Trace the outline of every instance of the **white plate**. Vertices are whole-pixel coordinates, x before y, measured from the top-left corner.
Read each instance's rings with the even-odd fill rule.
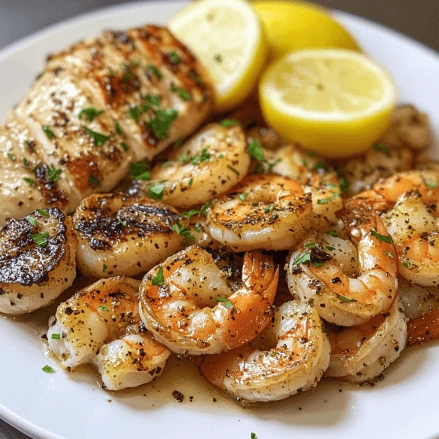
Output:
[[[28,434],[41,439],[59,437],[81,439],[136,437],[155,438],[250,438],[250,433],[255,432],[259,439],[276,438],[338,438],[345,437],[366,438],[439,437],[438,393],[439,385],[439,344],[406,350],[399,361],[390,368],[385,379],[372,388],[359,387],[333,382],[322,383],[315,390],[272,406],[244,410],[209,387],[190,364],[174,360],[157,383],[135,390],[112,394],[99,388],[96,377],[93,373],[66,374],[44,355],[40,342],[48,317],[54,310],[54,306],[28,317],[16,319],[0,318],[0,416]],[[139,3],[111,8],[68,21],[32,36],[0,52],[0,120],[19,99],[42,67],[46,55],[80,39],[94,35],[106,28],[123,28],[150,23],[162,24],[183,6],[184,2]],[[434,52],[388,29],[349,15],[337,13],[337,17],[350,29],[365,50],[389,69],[398,83],[402,101],[412,102],[430,114],[435,132],[439,132],[439,96],[437,82],[439,75],[439,58]],[[178,404],[172,396],[172,390],[180,390],[185,396],[184,402]],[[49,363],[57,370],[55,374],[45,374],[40,368]]]

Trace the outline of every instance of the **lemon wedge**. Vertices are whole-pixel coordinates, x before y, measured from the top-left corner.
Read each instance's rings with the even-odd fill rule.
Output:
[[[361,53],[342,49],[316,49],[293,52],[286,55],[273,63],[264,73],[259,86],[259,94],[262,111],[265,119],[284,138],[301,144],[305,147],[330,157],[337,158],[348,157],[367,149],[383,134],[387,127],[397,99],[397,91],[392,79],[382,67]]]
[[[256,86],[258,79],[266,61],[267,47],[260,19],[252,6],[243,0],[206,0],[200,2],[196,2],[189,5],[170,20],[169,25],[171,32],[191,49],[200,61],[206,68],[212,79],[216,93],[215,108],[217,112],[224,112],[243,102]]]
[[[296,50],[319,48],[341,48],[359,51],[359,47],[352,35],[323,8],[312,4],[300,1],[257,1],[252,3],[264,24],[270,50],[270,55],[274,58]]]

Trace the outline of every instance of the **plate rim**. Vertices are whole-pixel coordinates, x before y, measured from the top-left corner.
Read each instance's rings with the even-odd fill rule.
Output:
[[[101,15],[112,14],[119,12],[123,13],[126,9],[146,7],[152,5],[161,6],[166,8],[168,4],[179,5],[183,6],[189,2],[186,0],[173,0],[164,2],[159,0],[152,0],[147,2],[141,1],[136,1],[125,3],[121,3],[100,8],[79,14],[67,19],[59,21],[34,32],[0,49],[0,62],[16,52],[38,43],[51,35],[68,27],[73,27],[83,22],[97,20]],[[385,25],[360,16],[333,8],[326,8],[337,18],[342,20],[351,21],[371,29],[377,30],[400,40],[404,43],[412,46],[414,50],[419,51],[438,62],[439,62],[439,52],[407,35]],[[32,437],[44,439],[63,439],[63,437],[53,433],[29,421],[0,403],[0,418],[18,430]]]

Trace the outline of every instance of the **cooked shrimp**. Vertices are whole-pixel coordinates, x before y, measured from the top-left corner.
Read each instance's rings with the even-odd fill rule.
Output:
[[[141,183],[149,194],[159,188],[161,199],[175,207],[185,208],[205,203],[212,198],[227,191],[244,178],[249,168],[250,158],[246,151],[245,136],[240,126],[224,127],[219,124],[210,124],[205,127],[194,136],[187,141],[179,149],[171,149],[168,154],[164,156],[164,161],[156,164],[151,172],[151,181]]]
[[[329,366],[324,375],[334,377],[348,381],[355,382],[369,381],[381,375],[384,370],[399,357],[406,344],[407,336],[407,329],[406,318],[403,313],[401,305],[397,298],[386,314],[379,314],[366,323],[357,326],[346,328],[327,325],[331,347],[331,358]]]
[[[229,352],[213,355],[206,355],[199,367],[201,372],[207,380],[220,389],[226,391],[239,401],[248,403],[273,401],[283,399],[295,394],[315,387],[322,376],[329,363],[330,347],[327,335],[322,330],[322,325],[317,310],[308,304],[297,301],[289,301],[280,306],[275,312],[272,322],[262,334],[253,342]]]
[[[272,305],[276,291],[278,276],[278,270],[273,263],[272,258],[257,251],[246,253],[242,270],[242,286],[234,291],[227,282],[228,275],[216,265],[211,255],[196,244],[169,258],[153,269],[144,277],[140,290],[140,309],[142,320],[155,337],[173,351],[182,354],[194,354],[217,353],[235,348],[252,340],[267,326],[272,316]]]
[[[400,274],[413,283],[425,286],[439,285],[439,221],[436,211],[436,205],[424,205],[422,194],[416,191],[412,191],[402,195],[392,210],[385,214],[383,218],[384,224],[396,247],[399,261],[399,268]]]
[[[77,242],[72,230],[71,221],[57,208],[50,208],[33,211],[26,217],[19,219],[9,219],[0,231],[0,311],[7,314],[18,315],[34,311],[51,303],[64,291],[71,286],[76,276],[76,267],[75,258]]]
[[[149,270],[158,262],[173,254],[182,248],[185,237],[178,233],[179,227],[187,225],[185,218],[181,217],[175,209],[164,204],[147,198],[136,199],[117,194],[96,194],[88,197],[79,205],[73,217],[73,223],[79,242],[77,257],[78,268],[84,275],[100,278],[118,275],[136,276]]]
[[[333,230],[328,233],[315,233],[310,235],[290,253],[288,265],[288,281],[292,293],[297,294],[304,301],[312,300],[318,308],[321,316],[327,321],[343,326],[351,326],[363,323],[380,313],[387,311],[397,296],[397,262],[395,248],[379,216],[373,211],[366,216],[354,216],[349,227],[341,231],[342,235],[339,238]]]
[[[363,191],[371,189],[373,185],[381,178],[387,178],[398,172],[408,171],[414,167],[414,153],[409,147],[394,148],[390,148],[383,144],[378,143],[368,151],[360,156],[356,156],[350,159],[345,163],[343,175],[346,179],[348,184],[348,194],[353,195]]]
[[[142,329],[138,334],[129,334],[102,346],[99,352],[95,358],[94,363],[101,375],[104,387],[110,390],[118,390],[130,387],[137,387],[152,381],[159,376],[165,367],[166,361],[170,354],[168,349],[153,338],[151,334]]]
[[[391,118],[389,130],[382,137],[381,142],[389,147],[397,147],[406,146],[417,151],[425,148],[431,143],[432,135],[427,114],[420,112],[415,106],[406,104],[396,108]]]
[[[404,314],[411,320],[417,319],[439,308],[439,286],[429,287],[409,283],[406,279],[400,276],[399,281],[398,295],[404,308]]]
[[[47,336],[50,349],[60,362],[61,366],[69,371],[82,364],[95,363],[102,374],[104,383],[109,389],[113,390],[149,382],[153,377],[159,374],[170,351],[152,339],[150,335],[141,330],[141,326],[138,308],[137,293],[140,282],[126,277],[115,277],[98,281],[75,294],[69,299],[58,306],[55,316],[51,318]],[[129,365],[122,357],[127,354],[131,360]]]
[[[409,346],[425,342],[439,339],[439,309],[435,309],[417,319],[408,322],[408,342]]]
[[[281,146],[285,143],[276,131],[269,127],[263,126],[252,126],[246,130],[247,143],[250,144],[257,140],[261,146],[265,149],[269,151],[274,150]]]
[[[298,241],[311,226],[312,218],[312,204],[310,195],[305,193],[300,184],[288,178],[272,175],[263,176],[250,175],[230,192],[217,199],[207,214],[209,231],[212,237],[235,251],[245,251],[255,249],[276,250],[288,249]]]

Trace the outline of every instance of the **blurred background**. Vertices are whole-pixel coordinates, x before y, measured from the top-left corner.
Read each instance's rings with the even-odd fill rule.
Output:
[[[378,22],[395,29],[439,51],[439,0],[322,0],[313,2],[327,7],[340,9]],[[64,19],[95,9],[109,5],[125,3],[131,0],[0,0],[0,48],[28,34]],[[161,0],[164,5],[167,0]]]
[[[439,52],[439,0],[322,0],[312,2],[330,8],[335,8],[361,16],[380,23],[405,34],[429,46]],[[115,4],[127,3],[131,0],[0,0],[0,49],[5,46],[17,40],[38,30],[67,18],[96,9]],[[0,439],[23,439],[27,437],[0,420]],[[164,6],[167,0],[161,0]]]

